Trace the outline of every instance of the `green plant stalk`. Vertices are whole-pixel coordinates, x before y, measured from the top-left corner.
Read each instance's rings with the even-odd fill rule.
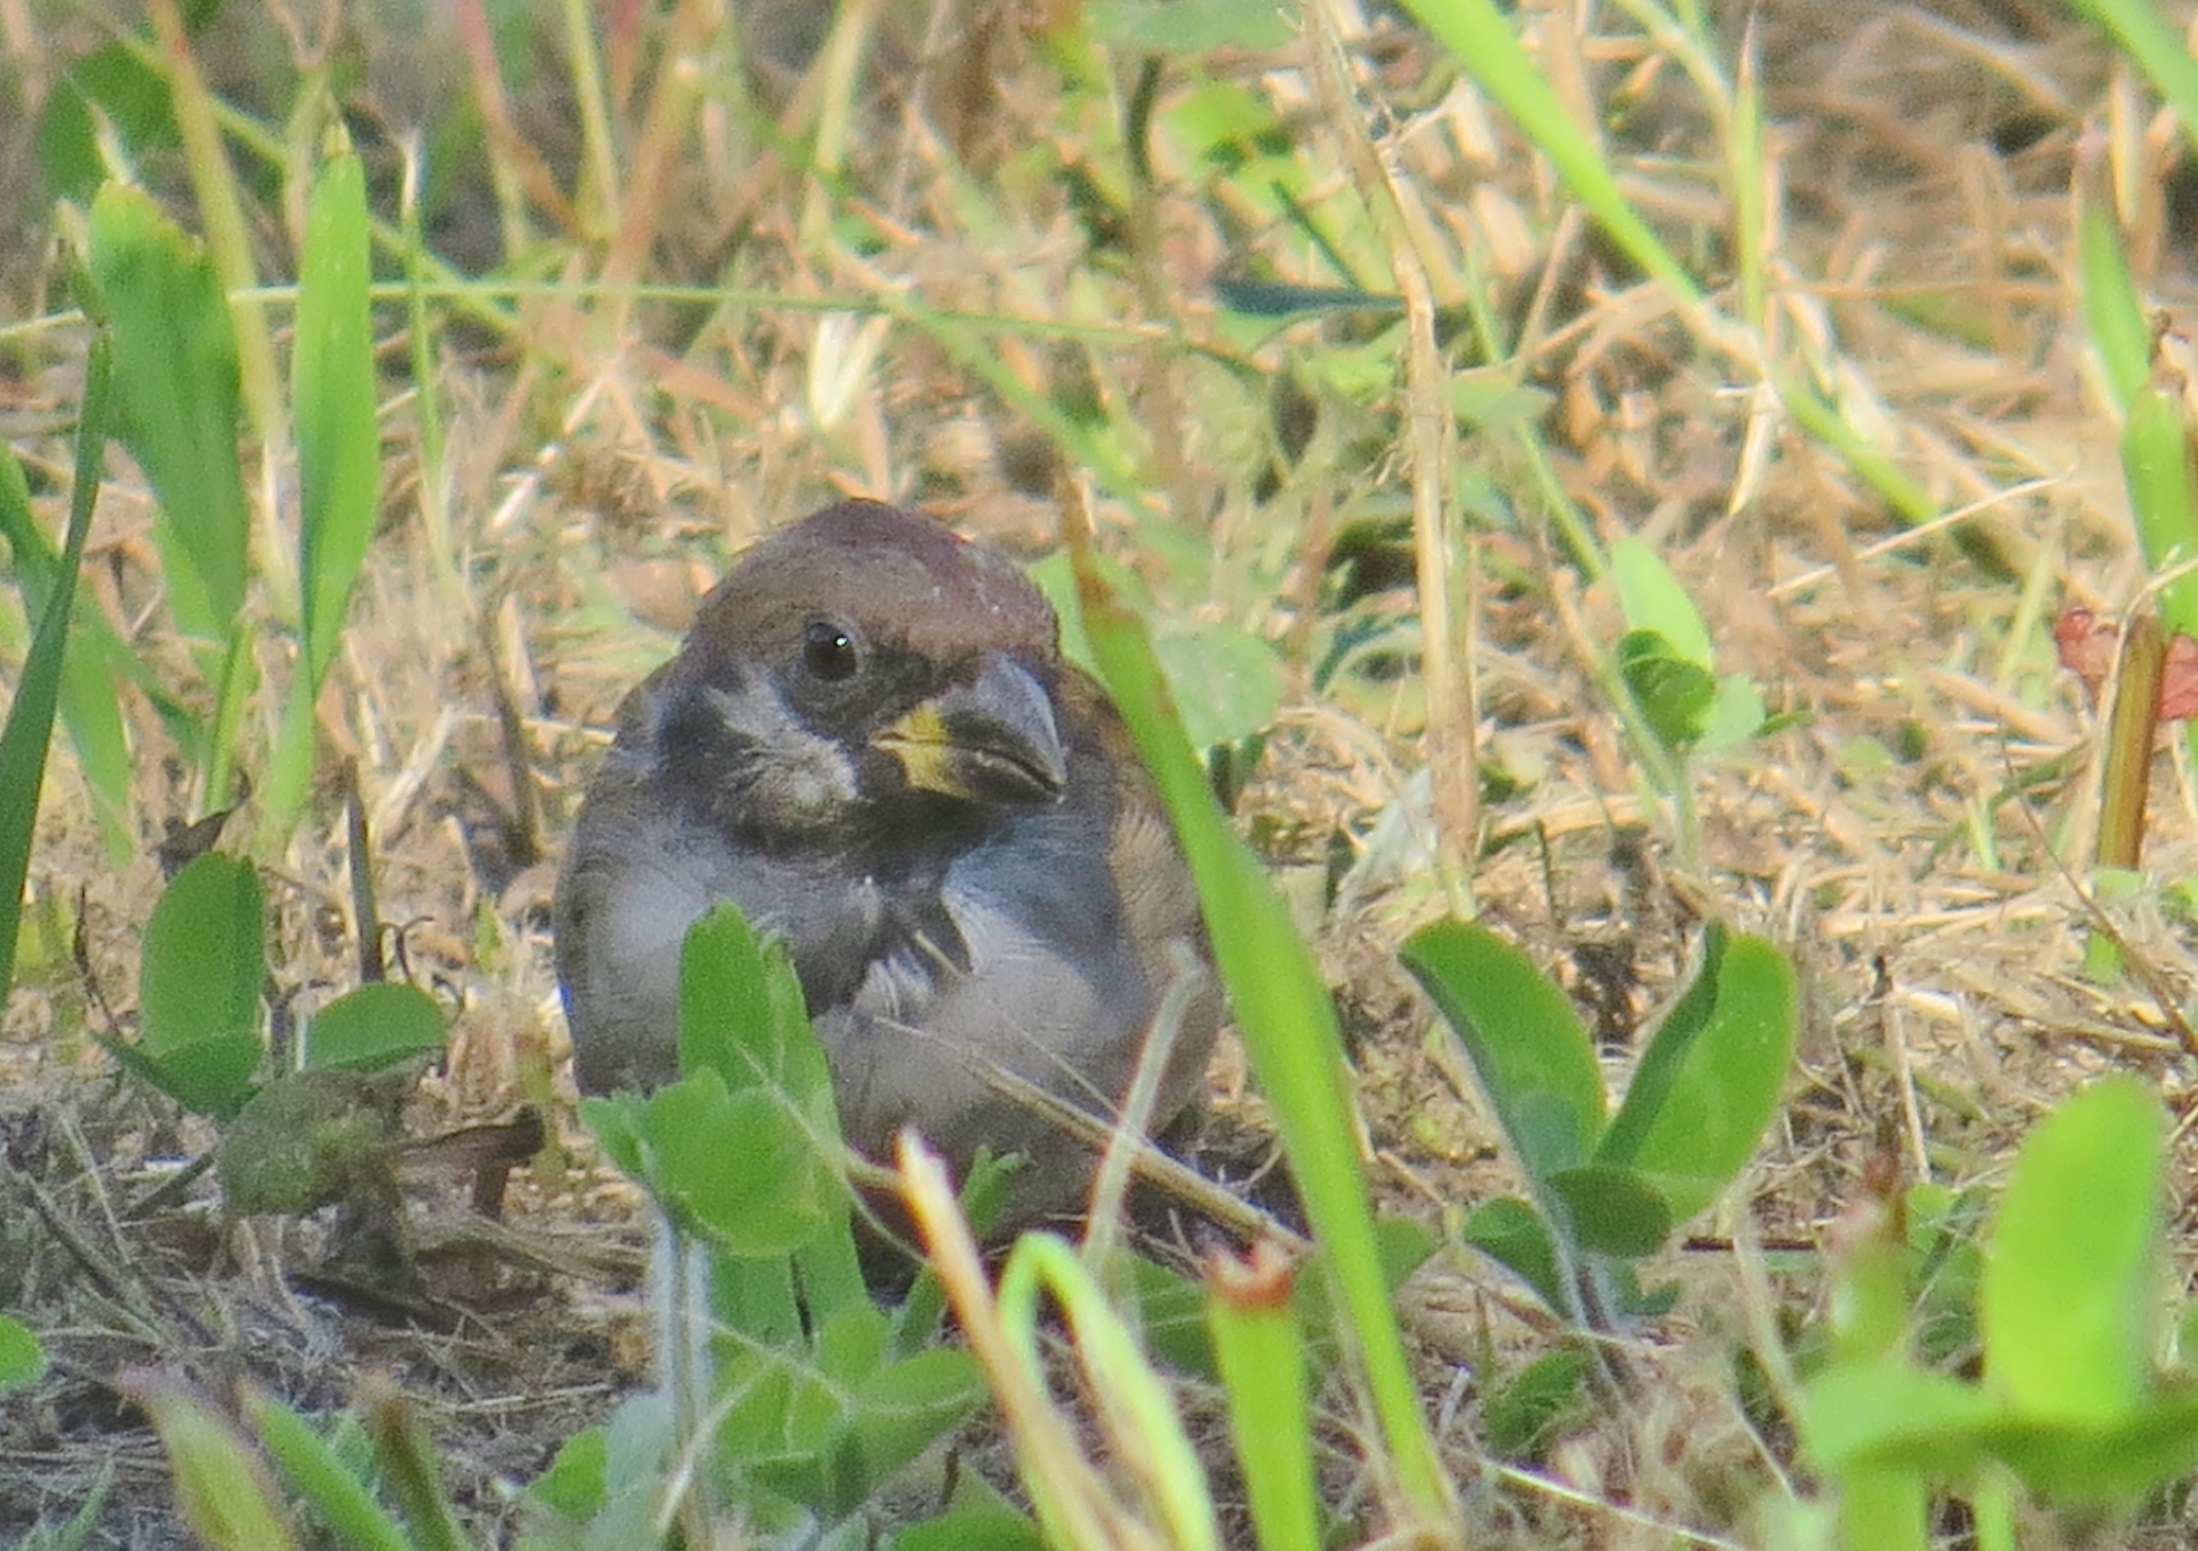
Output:
[[[2134,871],[2139,867],[2158,720],[2159,699],[2167,651],[2156,620],[2142,613],[2130,621],[2121,649],[2114,702],[2109,715],[2095,861],[2099,867]]]
[[[1714,36],[1691,6],[1683,16],[1649,0],[1618,0],[1618,5],[1642,27],[1655,51],[1672,56],[1708,104],[1721,139],[1730,133],[1733,121],[1732,100],[1736,93],[1718,68]]]
[[[1586,664],[1608,704],[1618,717],[1642,770],[1642,778],[1651,800],[1660,795],[1670,803],[1679,853],[1691,863],[1699,851],[1699,828],[1685,753],[1668,748],[1655,730],[1620,667],[1615,650],[1597,650],[1583,644],[1583,651],[1592,659]]]
[[[1764,154],[1762,99],[1754,24],[1752,20],[1743,33],[1740,63],[1732,98],[1731,124],[1725,138],[1740,322],[1766,342],[1769,337],[1767,258],[1770,236],[1769,173]]]
[[[584,163],[587,168],[593,207],[583,216],[594,233],[607,235],[619,230],[621,190],[619,174],[620,158],[611,126],[611,115],[597,46],[594,8],[582,0],[564,0],[560,10],[573,77],[573,92],[580,122]],[[678,61],[666,60],[663,68],[678,69]]]
[[[1166,802],[1197,883],[1218,966],[1228,987],[1252,1065],[1267,1095],[1341,1308],[1345,1340],[1355,1349],[1396,1480],[1419,1531],[1442,1545],[1458,1542],[1458,1515],[1452,1487],[1428,1432],[1383,1275],[1347,1098],[1350,1082],[1333,1005],[1315,964],[1258,864],[1231,830],[1187,741],[1157,660],[1136,616],[1105,583],[1086,526],[1071,524],[1070,543],[1082,620],[1102,673]]]
[[[2019,1551],[2015,1528],[2015,1486],[2004,1466],[1987,1470],[1974,1489],[1970,1499],[1977,1551]]]
[[[1849,1207],[1847,1252],[1833,1264],[1829,1319],[1835,1363],[1865,1365],[1900,1355],[1907,1347],[1910,1322],[1909,1281],[1912,1258],[1906,1239],[1905,1216],[1900,1196],[1889,1193],[1870,1196]],[[1927,1551],[1929,1490],[1923,1471],[1907,1464],[1854,1465],[1835,1476],[1840,1544],[1847,1551]]]
[[[1921,526],[1938,516],[1938,505],[1926,490],[1899,470],[1892,460],[1855,430],[1836,406],[1816,393],[1795,371],[1773,372],[1772,382],[1786,411],[1807,433],[1834,451],[1848,466],[1885,500],[1896,515],[1912,526]]]
[[[1587,518],[1565,489],[1554,468],[1540,434],[1529,424],[1517,430],[1514,441],[1526,458],[1541,509],[1555,526],[1557,537],[1587,583],[1601,581],[1608,573],[1610,563]]]
[[[47,604],[39,618],[4,728],[0,728],[0,1000],[12,989],[22,902],[54,720],[60,696],[76,586],[98,491],[111,409],[111,345],[104,325],[96,322],[86,358],[67,531]],[[89,297],[88,280],[79,289]]]
[[[1262,1296],[1262,1289],[1242,1285],[1244,1278],[1261,1276],[1257,1249],[1248,1269],[1208,1270],[1207,1323],[1228,1406],[1232,1437],[1243,1474],[1256,1542],[1262,1551],[1317,1551],[1321,1544],[1310,1416],[1306,1395],[1304,1338],[1289,1296],[1288,1272],[1272,1277],[1280,1296]]]

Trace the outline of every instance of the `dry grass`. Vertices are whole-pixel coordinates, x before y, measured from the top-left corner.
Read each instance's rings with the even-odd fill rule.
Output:
[[[1757,29],[1779,189],[1770,348],[1845,385],[1862,426],[1946,509],[1974,508],[2015,573],[1988,577],[1939,535],[1901,532],[1828,453],[1779,423],[1606,253],[1425,39],[1388,21],[1349,38],[1365,90],[1414,107],[1392,144],[1402,211],[1443,303],[1469,255],[1526,331],[1526,379],[1554,397],[1539,456],[1600,537],[1648,536],[1692,590],[1724,659],[1802,723],[1696,773],[1704,855],[1678,863],[1588,665],[1619,632],[1615,600],[1561,559],[1527,443],[1490,432],[1459,449],[1517,518],[1479,539],[1471,615],[1481,757],[1511,779],[1485,802],[1476,901],[1619,1031],[1657,1005],[1704,910],[1789,944],[1805,973],[1803,1054],[1780,1127],[1711,1248],[1653,1268],[1687,1286],[1679,1311],[1626,1343],[1635,1390],[1527,1470],[1479,1448],[1471,1374],[1507,1370],[1554,1335],[1484,1262],[1443,1259],[1410,1290],[1409,1312],[1480,1546],[1774,1544],[1792,1441],[1741,1414],[1730,1354],[1821,1296],[1822,1279],[1749,1245],[1816,1239],[1879,1152],[1955,1185],[1992,1181],[2033,1119],[2091,1072],[2129,1066],[2156,1076],[2180,1109],[2190,1070],[2145,995],[2078,976],[2085,916],[2064,866],[2085,859],[2094,717],[2052,661],[2037,599],[2120,609],[2140,592],[2107,415],[2090,381],[2071,278],[2070,163],[2081,122],[2131,98],[2102,45],[2050,7],[1961,5],[1889,12],[1777,0]],[[1333,284],[1255,186],[1166,161],[1116,244],[1097,253],[1062,180],[1106,129],[1061,117],[1061,84],[1026,31],[946,5],[890,10],[873,37],[844,168],[866,240],[832,232],[817,184],[765,146],[661,157],[636,87],[617,239],[606,248],[536,239],[563,290],[520,297],[513,339],[452,329],[439,355],[463,593],[438,590],[416,520],[423,470],[408,400],[386,409],[386,517],[322,711],[332,751],[359,758],[385,920],[403,925],[406,968],[459,1009],[452,1060],[415,1106],[422,1131],[491,1118],[567,1086],[545,934],[548,869],[618,696],[667,650],[701,589],[749,538],[842,492],[906,496],[1021,554],[1052,545],[1051,466],[1097,445],[1136,472],[1147,511],[1102,480],[1105,543],[1152,584],[1156,616],[1241,623],[1286,646],[1289,696],[1239,810],[1305,908],[1356,1036],[1367,1131],[1391,1203],[1432,1215],[1511,1188],[1490,1129],[1435,1057],[1392,946],[1442,903],[1426,878],[1423,696],[1409,672],[1310,685],[1318,559],[1337,535],[1406,516],[1408,457],[1391,394],[1341,388],[1345,348],[1372,328],[1346,315],[1255,333],[1218,311],[1207,278],[1240,269]],[[1,1058],[0,1298],[47,1334],[55,1375],[0,1417],[0,1536],[54,1529],[102,1480],[111,1495],[92,1544],[180,1544],[153,1444],[110,1387],[118,1366],[157,1359],[326,1404],[378,1368],[416,1397],[484,1534],[509,1533],[496,1482],[524,1482],[638,1370],[623,1272],[580,1250],[632,1213],[568,1117],[511,1206],[530,1258],[497,1247],[423,1261],[438,1300],[475,1309],[435,1336],[285,1290],[198,1191],[137,1205],[207,1139],[115,1079],[84,1030],[126,1029],[160,823],[198,816],[159,724],[133,702],[144,855],[111,867],[65,759],[51,784],[32,881],[50,936],[8,1004]],[[1671,232],[1718,230],[1716,140],[1672,59],[1624,31],[1577,37],[1542,10],[1545,67],[1592,99],[1638,204]],[[340,822],[305,829],[270,878],[280,988],[313,997],[351,973]],[[125,470],[104,500],[89,580],[98,603],[156,662],[170,659],[142,492]],[[16,329],[0,370],[0,427],[36,469],[61,475],[74,346],[62,325]],[[1351,163],[1295,49],[1216,61],[1210,73],[1276,105],[1331,195]],[[363,103],[393,124],[469,84],[457,49],[370,33]],[[612,210],[560,110],[566,65],[546,35],[539,78],[514,94],[519,138],[599,216]],[[2188,297],[2190,232],[2174,188],[2138,180],[2136,264],[2157,296]],[[0,86],[35,101],[74,41],[1,7]],[[2189,772],[2161,762],[2148,864],[2177,881],[2198,854]],[[36,196],[4,182],[10,304],[38,317]],[[2122,929],[2178,993],[2194,975],[2189,922],[2151,906]],[[583,283],[639,252],[651,281],[774,295],[777,305],[595,294]],[[1281,456],[1270,389],[1307,363],[1319,427],[1297,462]],[[762,59],[759,92],[798,140],[823,80]],[[825,299],[902,297],[984,322],[974,332],[819,309]],[[1363,619],[1411,612],[1409,547],[1388,544]],[[1052,439],[1006,396],[1083,406],[1084,447]],[[273,41],[262,13],[237,4],[206,50]],[[2166,1511],[2111,1544],[2185,1544],[2191,1523]],[[454,250],[491,221],[482,188],[441,233]],[[457,1219],[448,1184],[422,1204],[422,1241]],[[524,725],[523,769],[501,743],[499,697]],[[1257,1124],[1223,1059],[1217,1106]],[[1335,847],[1351,866],[1331,908],[1323,888]]]

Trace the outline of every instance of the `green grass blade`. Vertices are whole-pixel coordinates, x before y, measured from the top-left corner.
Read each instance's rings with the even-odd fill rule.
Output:
[[[298,1543],[261,1458],[237,1427],[199,1392],[171,1372],[142,1370],[124,1374],[121,1389],[149,1416],[166,1452],[182,1515],[200,1541],[214,1551],[287,1551]]]
[[[2081,199],[2078,233],[2079,282],[2087,328],[2117,408],[2125,410],[2149,380],[2152,348],[2151,331],[2145,307],[2124,251],[2124,237],[2115,218],[2108,181],[2100,156],[2079,154],[2078,176]]]
[[[1692,276],[1631,207],[1599,150],[1573,120],[1513,34],[1510,20],[1489,0],[1406,0],[1405,8],[1446,47],[1477,84],[1509,114],[1550,159],[1561,179],[1614,243],[1646,273],[1666,286],[1689,307],[1699,306],[1704,299]]]
[[[345,1547],[358,1551],[413,1551],[413,1543],[333,1447],[307,1420],[277,1398],[255,1391],[245,1396],[244,1410],[279,1471]]]
[[[1218,1257],[1208,1262],[1206,1311],[1208,1326],[1228,1402],[1231,1432],[1244,1477],[1248,1505],[1261,1551],[1317,1551],[1321,1544],[1313,1439],[1306,1390],[1305,1340],[1290,1300],[1290,1274],[1280,1261],[1257,1246],[1245,1261]]]
[[[1311,1223],[1322,1244],[1396,1477],[1407,1502],[1438,1540],[1454,1533],[1456,1510],[1449,1480],[1432,1445],[1388,1294],[1347,1098],[1349,1079],[1333,1005],[1316,965],[1259,865],[1223,816],[1187,739],[1141,622],[1103,580],[1086,532],[1072,534],[1081,618],[1102,673],[1166,802],[1198,886],[1215,953],[1255,1072],[1270,1102]]]
[[[135,853],[129,790],[131,758],[116,691],[116,680],[136,661],[119,642],[103,615],[94,609],[76,617],[65,651],[58,710],[75,752],[110,861],[120,867]],[[29,492],[18,463],[11,457],[0,457],[0,539],[6,542],[28,615],[39,618],[52,604],[62,562],[31,517]]]
[[[2198,65],[2177,29],[2171,26],[2157,0],[2076,0],[2074,8],[2100,26],[2139,68],[2174,111],[2194,146],[2198,146]]]
[[[2146,565],[2157,575],[2198,557],[2198,422],[2190,413],[2181,376],[2170,368],[2160,368],[2128,402],[2120,449],[2135,529]],[[2185,572],[2159,588],[2159,617],[2165,632],[2198,636],[2198,573]]]
[[[38,622],[4,729],[0,727],[0,988],[12,988],[21,907],[52,728],[60,696],[75,590],[99,486],[110,407],[112,356],[107,330],[95,328],[87,353],[68,526],[51,593]]]
[[[270,832],[285,836],[303,804],[311,776],[315,700],[339,645],[349,599],[371,536],[377,503],[379,454],[369,295],[371,277],[363,168],[355,154],[340,148],[323,163],[311,190],[299,293],[292,390],[301,490],[300,590],[303,649],[272,762],[266,798]]]
[[[211,263],[142,190],[111,185],[100,192],[91,210],[88,265],[111,319],[115,367],[119,384],[117,434],[145,474],[162,509],[157,531],[173,610],[183,631],[204,641],[227,642],[242,611],[247,568],[249,517],[238,450],[239,383],[236,344],[227,304]]]
[[[372,532],[378,489],[378,442],[369,296],[371,278],[364,173],[360,159],[347,149],[332,154],[320,169],[311,191],[298,302],[292,390],[301,493],[301,617],[313,681],[320,682],[336,652],[349,599]]]

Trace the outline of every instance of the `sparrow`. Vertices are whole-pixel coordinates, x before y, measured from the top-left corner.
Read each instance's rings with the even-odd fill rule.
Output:
[[[1093,1156],[999,1082],[1001,1072],[1106,1120],[1118,1112],[1163,999],[1187,975],[1151,1114],[1156,1129],[1186,1110],[1203,1075],[1221,1013],[1191,879],[1157,795],[1102,687],[1061,655],[1053,609],[1018,567],[924,515],[877,502],[846,501],[753,545],[705,599],[681,648],[622,704],[614,744],[585,793],[553,906],[557,967],[582,1091],[645,1090],[675,1079],[679,949],[689,925],[724,900],[787,945],[831,1068],[845,1140],[872,1160],[890,1160],[895,1134],[911,1125],[960,1167],[982,1147],[1027,1158],[1010,1191],[1012,1224],[1071,1208],[1088,1182]]]

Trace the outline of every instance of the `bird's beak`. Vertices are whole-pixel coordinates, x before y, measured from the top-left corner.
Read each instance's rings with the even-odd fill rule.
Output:
[[[873,746],[899,761],[910,786],[969,801],[1002,804],[1034,803],[1058,799],[1066,782],[1068,756],[1047,691],[1029,670],[1004,654],[989,655],[978,678],[923,701],[872,738]]]

